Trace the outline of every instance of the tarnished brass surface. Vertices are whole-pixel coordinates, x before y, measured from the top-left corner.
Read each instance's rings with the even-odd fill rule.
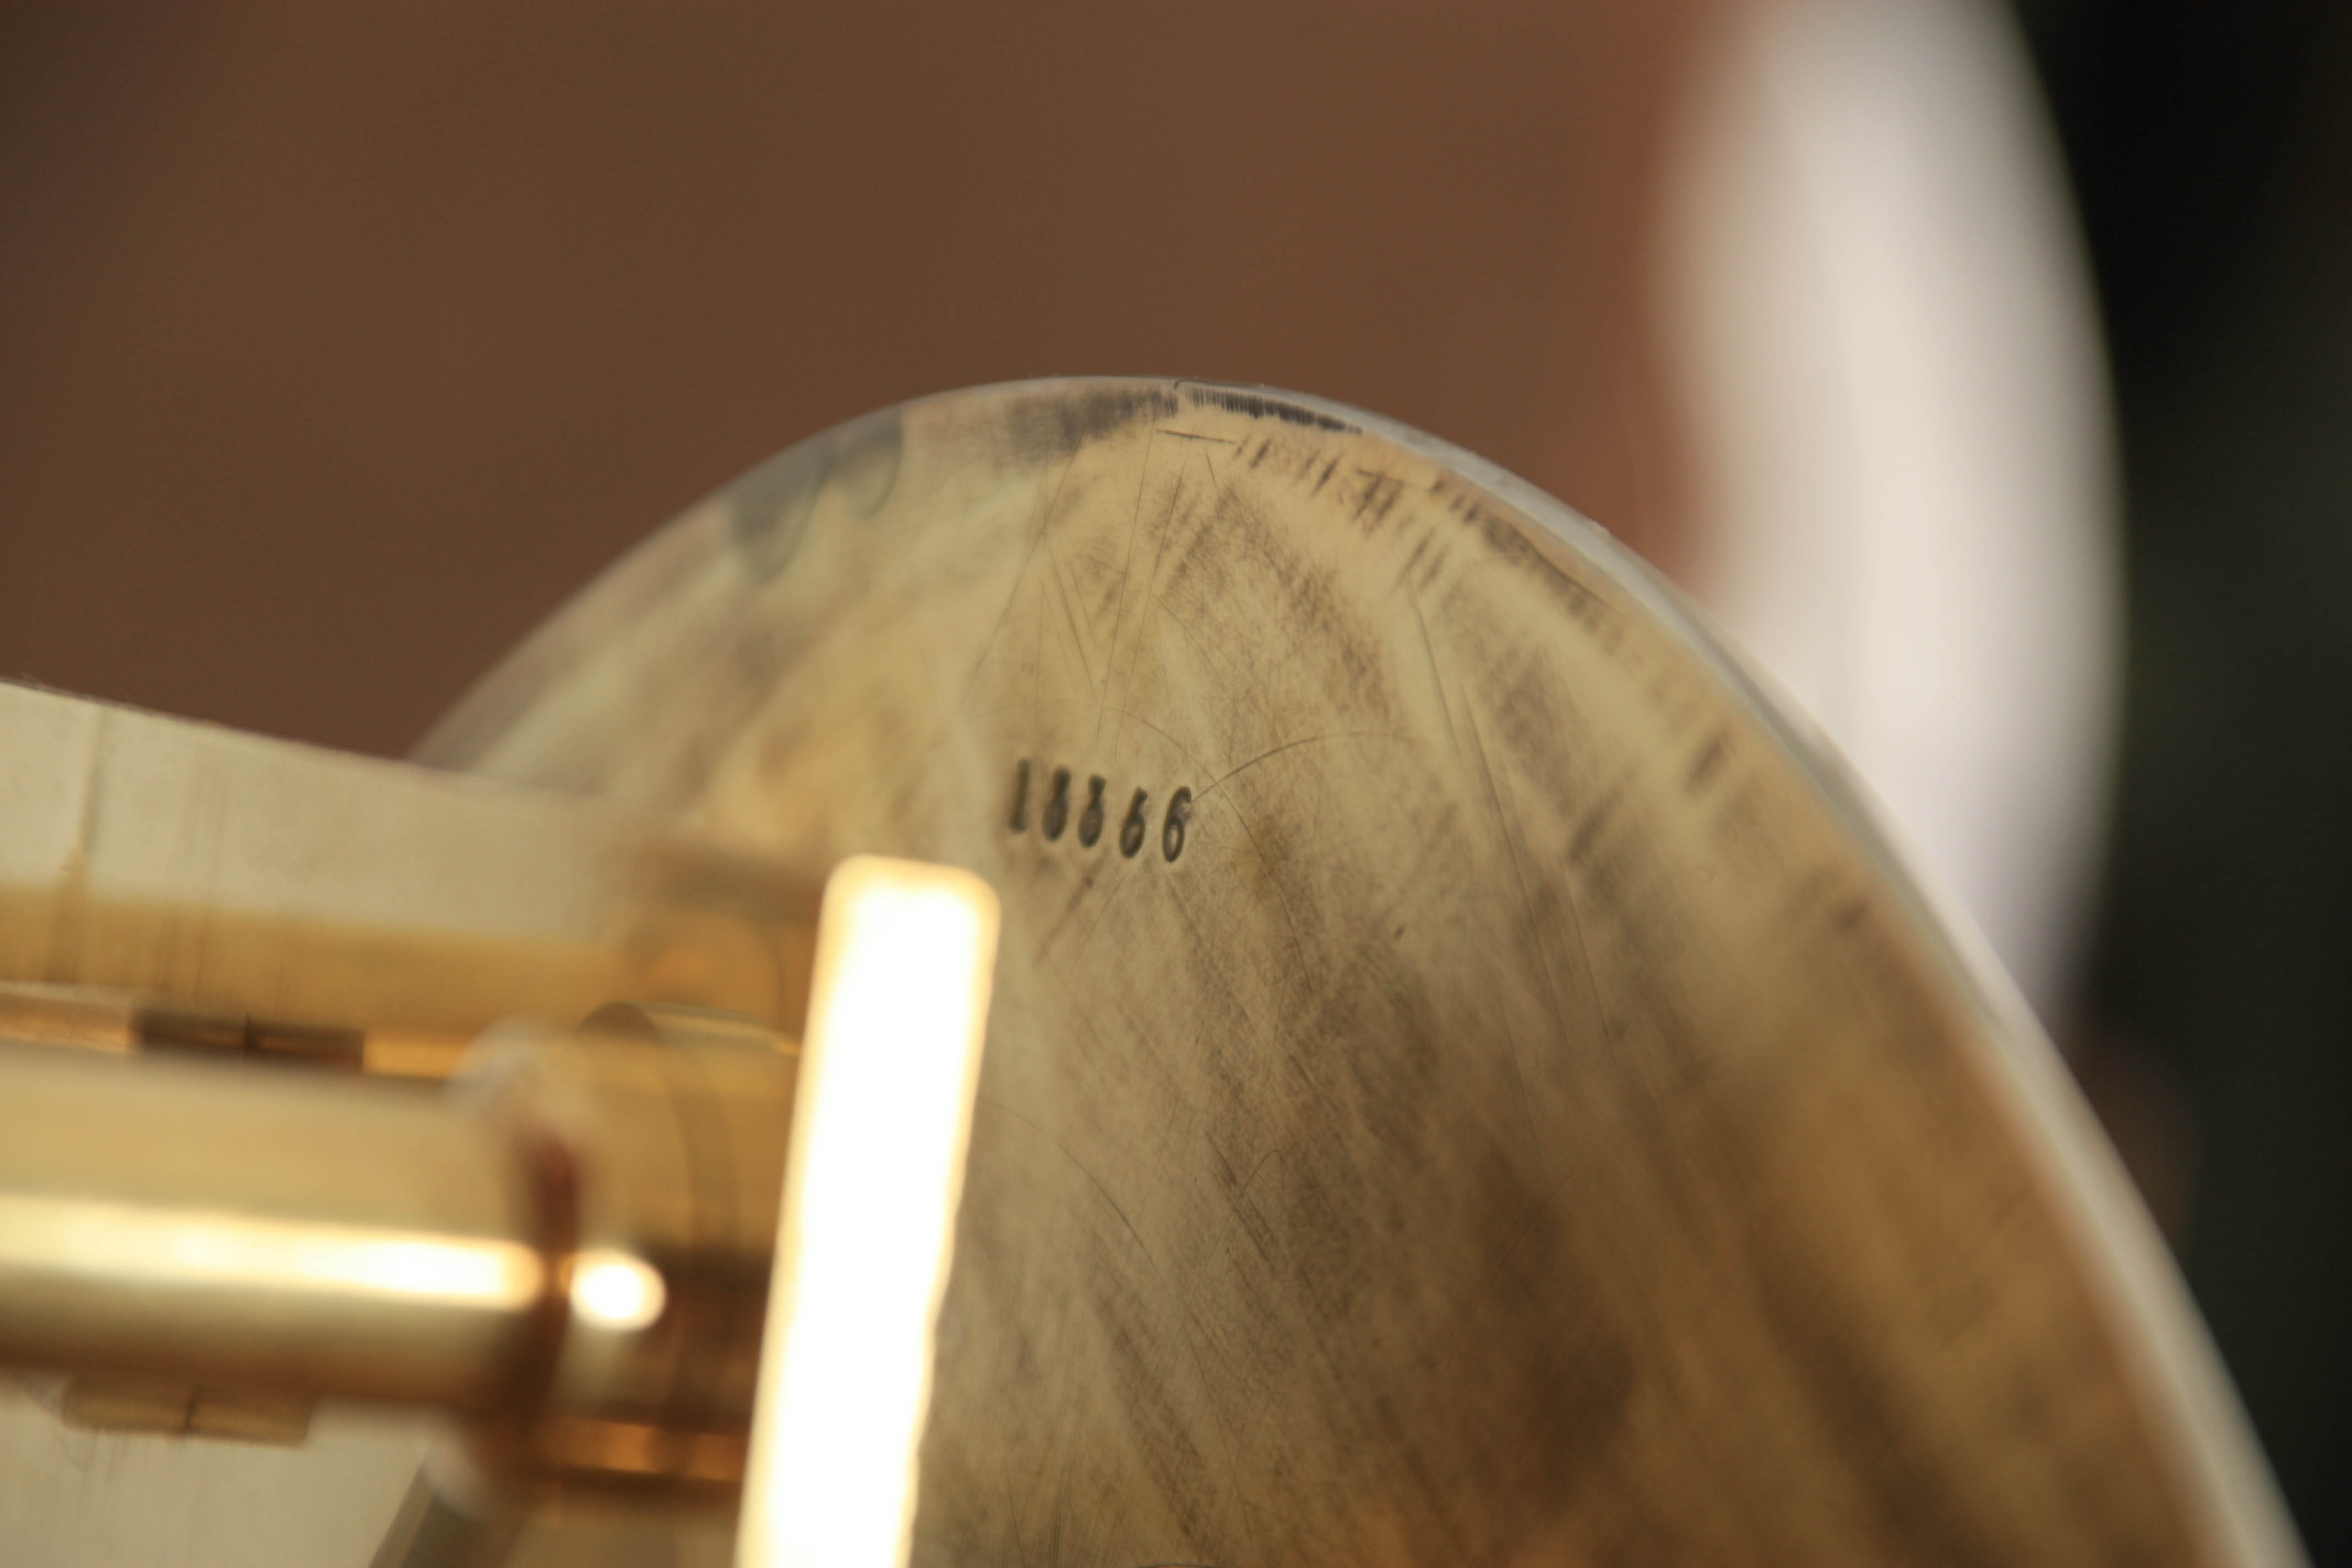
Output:
[[[0,983],[0,1035],[113,1055],[161,1052],[199,1056],[220,1060],[245,1059],[360,1070],[395,1071],[397,1076],[446,1077],[464,1050],[464,1041],[443,1036],[433,1070],[392,1068],[379,1043],[363,1028],[260,1019],[226,1008],[121,987]]]
[[[815,863],[866,848],[970,867],[1003,896],[1003,950],[923,1468],[918,1563],[2291,1563],[2295,1547],[2179,1283],[2037,1030],[1938,927],[1841,780],[1643,571],[1586,523],[1474,458],[1340,407],[1209,385],[1048,383],[934,398],[853,424],[778,458],[659,534],[522,647],[427,742],[432,762],[604,797]],[[593,1539],[525,1533],[525,1559],[582,1561]]]
[[[177,1379],[96,1374],[53,1378],[26,1377],[21,1381],[68,1426],[91,1431],[136,1432],[221,1438],[288,1447],[298,1447],[307,1438],[316,1402],[307,1396],[207,1386]]]
[[[1432,440],[1313,401],[1188,383],[1046,383],[939,397],[857,422],[785,454],[658,534],[518,651],[427,742],[426,761],[603,799],[805,867],[870,850],[968,867],[1003,898],[1002,954],[921,1467],[915,1563],[1319,1564],[1827,1562],[2293,1563],[2296,1548],[2177,1279],[2039,1033],[1895,866],[1850,788],[1640,567],[1555,502]],[[473,807],[459,782],[248,768],[227,742],[80,734],[38,695],[0,689],[10,742],[47,725],[74,769],[0,764],[0,809],[58,828],[0,852],[0,978],[157,990],[249,1019],[398,1030],[434,1040],[518,974],[546,994],[719,1002],[751,952],[755,1014],[793,987],[726,895],[636,941],[629,900],[511,879],[562,808]],[[662,1530],[560,1510],[478,1536],[520,1564],[723,1559],[707,1525]],[[324,789],[319,853],[252,884],[235,824]],[[289,1475],[251,1448],[227,1471],[141,1459],[137,1482],[205,1500],[221,1475]],[[212,1519],[181,1560],[316,1562],[289,1531],[225,1552]],[[375,1540],[407,1479],[379,1457],[365,1493]],[[0,1508],[80,1541],[20,1492]],[[0,1458],[47,1453],[0,1420]],[[520,886],[536,912],[482,921]]]
[[[817,897],[816,879],[755,863],[594,807],[0,682],[0,1020],[42,1001],[81,1010],[94,1042],[262,1056],[352,1057],[378,1071],[443,1077],[475,1034],[504,1016],[532,1016],[568,1022],[616,997],[709,1005],[795,1026],[803,1010]]]

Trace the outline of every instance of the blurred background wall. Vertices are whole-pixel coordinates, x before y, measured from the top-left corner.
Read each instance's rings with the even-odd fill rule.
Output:
[[[1479,16],[1417,5],[953,5],[899,1],[876,5],[370,5],[6,9],[0,121],[0,464],[10,556],[0,660],[79,689],[365,750],[397,752],[515,637],[653,525],[788,443],[877,406],[955,386],[1063,372],[1192,374],[1305,386],[1454,436],[1636,533],[1665,506],[1668,431],[1645,376],[1640,247],[1681,6],[1489,6]]]
[[[2318,1563],[2352,1563],[2352,8],[2325,4],[2042,0],[2022,12],[2070,166],[2102,300],[2121,437],[2131,640],[2119,783],[2081,1061],[2099,1098],[2153,1134],[2169,1152],[2154,1164],[2176,1191],[2174,1242]]]
[[[0,674],[340,746],[397,754],[507,646],[659,521],[782,446],[871,408],[950,386],[1062,373],[1173,374],[1291,386],[1377,409],[1498,459],[1602,522],[1696,592],[1848,749],[1937,875],[1961,893],[2053,1026],[2174,1240],[2318,1561],[2352,1561],[2352,32],[2327,6],[2157,0],[1646,0],[821,5],[451,4],[0,8]]]

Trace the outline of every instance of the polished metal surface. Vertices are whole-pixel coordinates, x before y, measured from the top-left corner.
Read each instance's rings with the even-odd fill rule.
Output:
[[[470,1447],[475,1464],[525,1499],[553,1485],[640,1490],[666,1502],[691,1493],[730,1503],[742,1478],[794,1095],[797,1053],[772,1035],[656,1010],[608,1007],[576,1036],[537,1029],[496,1031],[462,1091],[481,1096],[550,1193],[562,1276],[558,1321],[541,1342],[540,1385],[479,1426]]]
[[[176,1376],[210,1386],[351,1397],[479,1411],[496,1407],[521,1363],[549,1280],[533,1204],[506,1142],[486,1120],[450,1109],[434,1095],[339,1075],[42,1053],[0,1048],[0,1362],[37,1369]]]
[[[336,1398],[433,1410],[461,1424],[465,1465],[516,1509],[567,1488],[731,1500],[743,1474],[796,1077],[795,1052],[749,1020],[670,1007],[608,1007],[578,1034],[520,1023],[495,1029],[446,1090],[360,1074],[156,1058],[124,1061],[82,1049],[0,1039],[0,1364],[62,1378],[53,1406],[80,1427],[299,1442],[313,1401]]]

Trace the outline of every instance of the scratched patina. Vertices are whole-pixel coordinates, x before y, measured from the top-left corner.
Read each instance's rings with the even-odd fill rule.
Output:
[[[427,742],[428,760],[646,806],[807,862],[870,848],[969,866],[1004,896],[1004,949],[922,1472],[916,1561],[926,1565],[1904,1562],[1990,1564],[2291,1562],[2294,1551],[2180,1290],[2032,1027],[1970,975],[1840,787],[1634,563],[1559,506],[1441,445],[1314,401],[1189,384],[1097,381],[998,388],[908,405],[794,449],[657,535],[515,655]]]

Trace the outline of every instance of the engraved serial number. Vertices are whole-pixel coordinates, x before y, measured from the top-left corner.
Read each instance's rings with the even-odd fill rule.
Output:
[[[1046,841],[1059,841],[1070,828],[1075,812],[1076,840],[1081,847],[1094,848],[1102,839],[1108,817],[1108,780],[1099,774],[1087,779],[1084,805],[1073,805],[1074,774],[1068,767],[1053,768],[1045,790],[1045,798],[1034,816],[1034,824]],[[1190,786],[1180,786],[1171,794],[1160,816],[1159,842],[1163,859],[1173,863],[1182,852],[1194,797]],[[1118,826],[1117,844],[1121,856],[1133,859],[1141,850],[1150,834],[1151,795],[1139,786],[1134,790]],[[1036,788],[1036,768],[1024,758],[1016,763],[1008,829],[1016,834],[1031,830],[1033,795]]]

